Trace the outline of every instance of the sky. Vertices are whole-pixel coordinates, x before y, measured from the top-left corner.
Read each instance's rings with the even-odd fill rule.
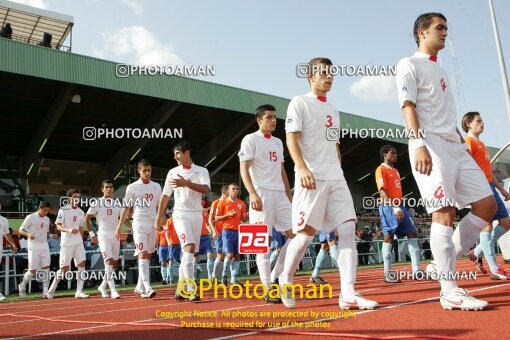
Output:
[[[418,15],[427,12],[441,12],[448,18],[449,40],[445,49],[440,52],[438,60],[449,76],[457,107],[459,129],[462,115],[468,111],[480,111],[485,122],[485,131],[481,138],[488,146],[502,147],[510,140],[509,123],[488,3],[484,0],[417,1],[413,0],[370,1],[366,0],[326,0],[316,3],[298,0],[225,1],[121,0],[15,0],[20,3],[73,16],[74,22],[72,45],[74,53],[130,64],[180,64],[215,65],[215,75],[202,78],[207,81],[288,98],[308,92],[307,80],[296,77],[296,65],[319,56],[329,57],[337,65],[396,65],[401,58],[412,55],[417,49],[412,32],[414,22]],[[328,98],[340,111],[403,125],[403,118],[398,104],[394,77],[354,76],[337,76]],[[510,2],[505,0],[493,0],[507,69],[510,73]],[[460,98],[457,82],[461,84],[465,105]]]

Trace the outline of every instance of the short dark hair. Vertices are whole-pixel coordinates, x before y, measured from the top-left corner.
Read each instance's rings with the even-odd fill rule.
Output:
[[[78,189],[72,188],[73,189],[69,189],[66,193],[67,197],[71,197],[72,195],[73,194],[78,193],[79,195],[80,191]]]
[[[462,128],[466,133],[469,131],[469,127],[466,125],[472,122],[475,118],[477,116],[481,116],[479,112],[473,111],[465,114],[462,119]]]
[[[140,159],[137,164],[138,169],[139,168],[143,166],[151,166],[151,162],[147,159]]]
[[[430,13],[425,13],[420,15],[416,20],[414,24],[414,28],[413,31],[415,40],[418,46],[419,46],[419,39],[418,30],[421,29],[428,29],[430,26],[434,17],[438,17],[442,19],[446,22],[447,20],[445,16],[443,14],[435,12],[428,12]]]
[[[322,64],[330,66],[332,65],[332,61],[329,58],[323,57],[312,58],[308,63],[309,67],[309,69],[313,68],[311,67],[318,64]]]
[[[107,184],[112,184],[113,187],[113,183],[114,184],[112,180],[108,179],[106,179],[102,181],[101,188],[102,188]]]
[[[239,187],[240,186],[236,183],[231,183],[228,185],[228,189],[230,189],[231,186]]]
[[[317,57],[312,59],[308,62],[308,70],[309,74],[307,75],[311,75],[315,65],[321,64],[329,66],[331,66],[333,65],[331,60],[329,58],[321,57]]]
[[[265,111],[276,111],[275,107],[269,104],[266,104],[259,106],[256,110],[255,114],[256,118],[263,118]]]
[[[223,185],[221,189],[222,194],[224,193],[228,193],[229,187],[229,185]]]
[[[173,147],[173,151],[179,151],[183,153],[185,153],[188,149],[191,155],[191,147],[190,143],[184,140],[182,141],[178,143]]]
[[[51,208],[51,204],[49,202],[45,201],[41,201],[39,204],[38,208],[41,209],[47,208]]]
[[[391,145],[385,145],[381,147],[380,152],[380,157],[383,162],[384,162],[384,157],[391,149],[395,149],[396,150],[395,146]]]

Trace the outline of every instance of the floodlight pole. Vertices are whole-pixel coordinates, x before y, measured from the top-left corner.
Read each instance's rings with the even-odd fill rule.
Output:
[[[510,121],[510,91],[509,86],[508,79],[505,66],[504,59],[502,52],[498,29],[494,9],[493,5],[492,0],[488,0],[489,2],[490,11],[492,20],[493,28],[498,56],[499,65],[505,93],[507,112]]]

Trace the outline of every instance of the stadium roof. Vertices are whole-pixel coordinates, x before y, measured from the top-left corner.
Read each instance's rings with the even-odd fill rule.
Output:
[[[23,161],[18,168],[24,178],[30,169],[29,181],[49,182],[53,179],[60,179],[65,183],[71,181],[89,183],[94,179],[122,177],[125,166],[142,157],[150,158],[155,167],[169,168],[174,166],[171,148],[176,141],[165,139],[101,139],[89,141],[83,139],[84,127],[182,129],[183,137],[194,146],[193,159],[198,165],[206,165],[212,175],[233,174],[236,179],[239,172],[237,153],[242,137],[256,128],[253,112],[257,106],[268,102],[277,108],[278,118],[283,119],[288,105],[288,99],[188,78],[173,76],[134,76],[119,78],[115,76],[117,63],[4,39],[0,39],[0,139],[3,156],[17,157]],[[406,140],[359,138],[343,138],[341,145],[345,175],[349,183],[355,183],[379,164],[379,148],[390,141],[397,143],[397,150],[402,160],[399,168],[403,177],[411,171],[408,162]],[[356,129],[369,128],[402,129],[401,126],[341,112],[342,127]],[[275,135],[285,140],[284,123],[279,121]],[[292,173],[292,162],[286,162],[287,172]],[[368,176],[373,187],[373,176]]]
[[[3,27],[6,23],[10,23],[13,33],[11,39],[31,44],[38,44],[43,41],[43,37],[44,33],[48,33],[52,35],[52,46],[58,49],[60,49],[71,31],[74,24],[74,18],[70,16],[9,1],[4,0],[0,0],[0,27]]]

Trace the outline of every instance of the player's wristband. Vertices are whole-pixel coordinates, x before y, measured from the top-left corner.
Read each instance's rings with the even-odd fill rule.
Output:
[[[397,206],[398,207],[393,207],[393,212],[394,210],[395,216],[398,212],[402,212],[402,209],[401,208]]]
[[[91,238],[96,236],[96,234],[91,230],[89,233],[89,234]]]
[[[409,141],[409,145],[416,149],[420,147],[426,146],[425,143],[424,139],[420,138],[416,138],[414,139],[410,139]]]

